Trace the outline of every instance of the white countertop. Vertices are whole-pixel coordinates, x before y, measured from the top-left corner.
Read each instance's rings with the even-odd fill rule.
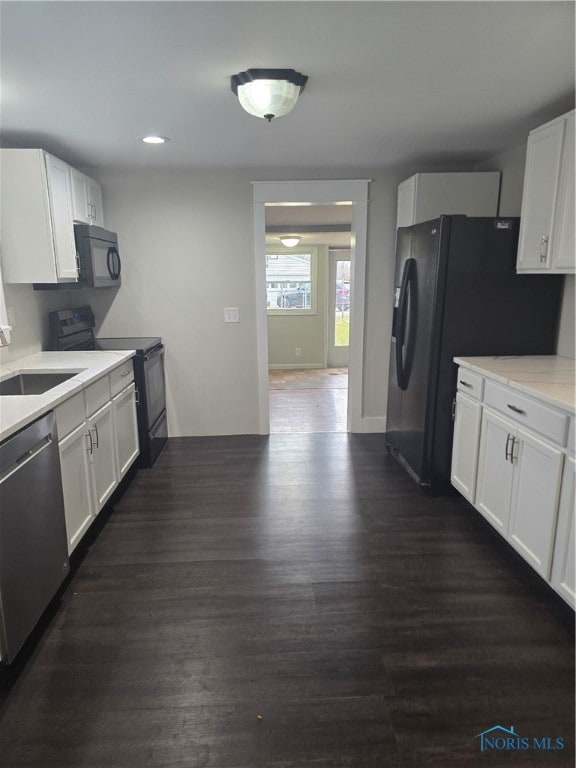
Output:
[[[511,356],[489,357],[455,357],[454,362],[487,377],[505,384],[514,389],[537,398],[557,407],[574,413],[576,409],[575,367],[576,363],[573,359],[552,355],[544,356]]]
[[[68,380],[39,395],[26,395],[0,396],[0,439],[4,439],[61,403],[70,396],[78,392],[122,363],[135,355],[134,349],[125,351],[93,351],[41,352],[12,361],[8,364],[0,366],[0,380],[8,378],[16,373],[32,371],[36,373],[56,372],[77,374]]]

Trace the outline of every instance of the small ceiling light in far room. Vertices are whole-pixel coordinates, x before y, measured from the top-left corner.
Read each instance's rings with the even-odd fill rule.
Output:
[[[298,245],[301,239],[299,236],[291,235],[289,236],[282,236],[279,238],[282,243],[285,247],[294,247]]]
[[[304,89],[308,77],[292,69],[249,69],[231,77],[231,89],[237,96],[244,110],[257,117],[265,119],[270,123],[273,118],[287,115],[294,107],[300,94]]]
[[[170,140],[166,137],[156,136],[152,135],[141,138],[143,142],[149,144],[163,144]]]

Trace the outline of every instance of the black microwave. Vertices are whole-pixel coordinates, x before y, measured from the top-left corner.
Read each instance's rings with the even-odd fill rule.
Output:
[[[78,281],[70,282],[43,284],[33,284],[34,290],[64,290],[68,291],[86,288],[117,287],[121,285],[121,261],[116,233],[94,226],[80,223],[74,225],[74,233],[78,267]]]
[[[121,286],[121,261],[116,233],[95,226],[84,224],[74,224],[74,232],[79,270],[79,287],[95,288]]]

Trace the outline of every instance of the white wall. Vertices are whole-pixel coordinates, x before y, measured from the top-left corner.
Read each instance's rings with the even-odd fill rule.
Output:
[[[48,312],[71,307],[71,297],[69,291],[34,291],[31,285],[13,284],[5,284],[4,288],[5,292],[6,305],[11,314],[13,327],[10,346],[0,348],[0,363],[4,364],[17,359],[37,352],[47,347],[49,340],[49,333]]]
[[[364,386],[363,391],[363,417],[381,419],[386,412],[389,345],[393,283],[396,201],[396,184],[416,171],[413,167],[391,171],[353,168],[325,170],[295,169],[217,171],[100,170],[97,176],[104,185],[107,225],[117,230],[123,259],[123,286],[115,297],[99,293],[92,302],[101,335],[161,335],[166,345],[169,428],[171,436],[254,433],[258,431],[253,261],[253,180],[348,178],[372,178],[369,204]],[[223,310],[226,305],[240,307],[240,324],[224,324]]]
[[[241,174],[176,171],[140,171],[101,172],[99,176],[104,186],[107,226],[117,231],[123,262],[122,288],[115,297],[99,296],[91,303],[97,318],[99,335],[126,335],[161,336],[165,342],[169,430],[171,435],[205,435],[254,433],[258,430],[252,227],[252,190],[249,177]],[[224,324],[224,307],[239,307],[240,323]]]

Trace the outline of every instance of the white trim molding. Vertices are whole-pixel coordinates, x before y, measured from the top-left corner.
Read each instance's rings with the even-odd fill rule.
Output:
[[[352,203],[351,258],[352,277],[350,319],[350,348],[348,390],[348,432],[363,432],[362,402],[364,350],[365,296],[367,232],[368,187],[370,179],[347,180],[257,181],[253,181],[254,222],[255,294],[257,365],[259,413],[259,434],[269,434],[269,401],[265,256],[266,252],[265,233],[265,203],[320,204]]]
[[[362,433],[386,433],[386,417],[381,416],[379,417],[362,417]]]

